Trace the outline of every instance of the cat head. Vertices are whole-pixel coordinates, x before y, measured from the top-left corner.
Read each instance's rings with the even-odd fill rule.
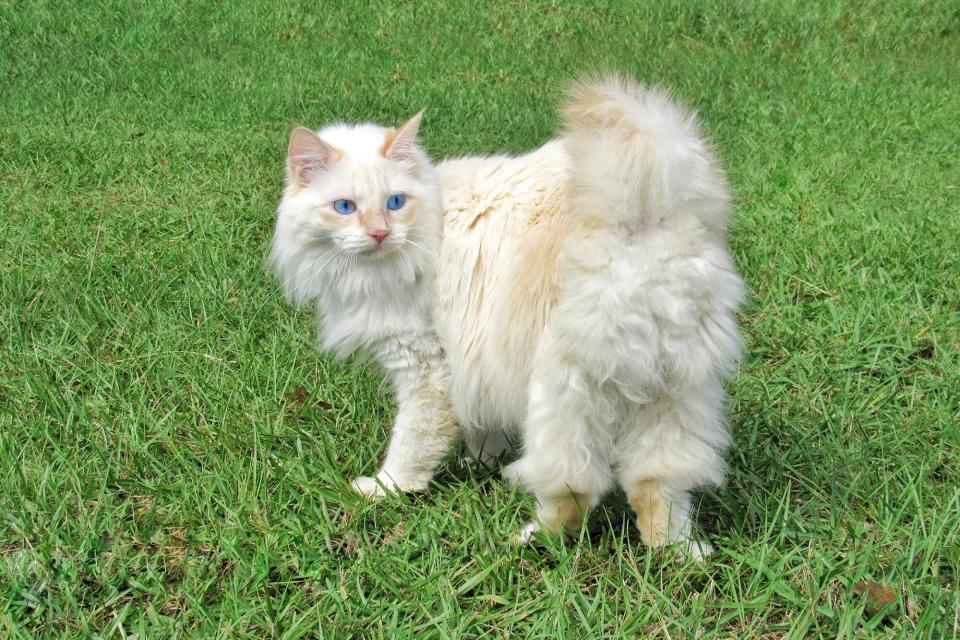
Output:
[[[372,125],[333,125],[315,132],[300,126],[292,131],[286,159],[287,184],[279,210],[271,258],[290,298],[302,302],[318,296],[318,287],[329,286],[331,279],[371,280],[416,279],[435,250],[440,226],[439,197],[431,163],[416,141],[421,115],[417,114],[397,129]]]

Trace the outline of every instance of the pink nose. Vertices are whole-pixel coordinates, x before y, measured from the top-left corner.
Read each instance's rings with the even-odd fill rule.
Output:
[[[369,231],[368,234],[371,237],[378,243],[376,244],[381,244],[390,234],[390,230],[386,229],[378,229],[373,231]]]

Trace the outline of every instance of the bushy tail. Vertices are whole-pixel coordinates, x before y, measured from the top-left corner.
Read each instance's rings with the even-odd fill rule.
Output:
[[[721,233],[724,229],[730,206],[730,198],[725,177],[700,133],[696,115],[675,103],[663,90],[647,88],[627,79],[610,76],[581,81],[572,88],[563,110],[565,129],[564,136],[571,161],[570,169],[571,201],[575,215],[592,217],[612,223],[644,224],[662,222],[671,217],[694,217],[707,227]]]

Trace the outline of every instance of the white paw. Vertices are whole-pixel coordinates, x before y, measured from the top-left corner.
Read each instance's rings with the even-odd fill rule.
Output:
[[[686,541],[686,550],[687,556],[696,562],[703,562],[714,553],[714,548],[708,543],[704,541],[700,541],[691,539]]]
[[[516,545],[526,545],[530,543],[533,538],[540,529],[540,523],[531,520],[521,531],[516,540]]]
[[[361,476],[354,479],[351,484],[353,489],[362,496],[369,498],[380,498],[384,497],[390,493],[376,478],[372,477]]]

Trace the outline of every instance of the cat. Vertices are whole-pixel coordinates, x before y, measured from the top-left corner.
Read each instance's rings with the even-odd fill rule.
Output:
[[[441,415],[452,409],[455,418],[393,438],[378,478],[354,481],[357,489],[370,496],[407,488],[400,482],[389,483],[410,460],[418,459],[417,476],[421,481],[455,441],[453,423],[458,421],[469,449],[483,463],[520,452],[503,474],[535,494],[537,517],[522,530],[523,541],[542,528],[554,533],[579,526],[584,516],[616,485],[622,486],[635,513],[643,542],[652,547],[679,542],[697,559],[711,550],[692,535],[691,490],[724,480],[724,453],[730,442],[723,410],[725,378],[732,374],[741,346],[735,315],[745,293],[724,239],[731,202],[725,176],[699,131],[697,118],[661,92],[612,75],[575,84],[563,109],[565,127],[556,139],[523,156],[464,157],[438,163],[433,172],[437,233],[418,235],[425,256],[438,256],[421,278],[423,333],[446,354],[442,362],[430,360],[437,379],[449,376],[449,391]],[[375,179],[376,170],[352,165],[354,149],[366,158],[389,146],[392,129],[363,126],[320,131],[330,171],[354,172],[357,183]],[[303,287],[321,298],[324,279],[315,275],[311,260],[294,269]],[[367,319],[366,297],[344,315]],[[324,315],[345,299],[320,300]],[[412,136],[403,144],[409,153],[420,153]],[[330,190],[317,203],[345,197]],[[424,156],[419,156],[421,176],[430,173]],[[429,401],[443,403],[438,390]],[[408,187],[391,185],[384,193]]]
[[[394,389],[398,408],[386,461],[376,477],[360,477],[353,481],[354,489],[365,495],[383,495],[387,488],[404,491],[426,490],[436,468],[457,441],[460,430],[447,396],[448,374],[431,316],[436,281],[437,257],[441,228],[438,185],[432,164],[415,142],[422,115],[418,114],[397,129],[368,125],[355,126],[333,125],[316,133],[300,126],[291,133],[286,164],[286,186],[278,211],[269,260],[291,302],[317,305],[319,334],[322,345],[342,358],[352,354],[378,362]]]

